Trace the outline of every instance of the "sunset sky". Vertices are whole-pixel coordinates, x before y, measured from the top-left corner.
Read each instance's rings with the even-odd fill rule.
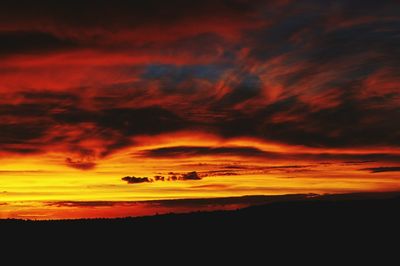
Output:
[[[0,218],[57,219],[61,218],[118,217],[177,211],[231,209],[247,205],[236,200],[213,203],[213,198],[253,195],[316,194],[400,190],[400,2],[396,0],[301,0],[204,0],[200,1],[162,0],[131,1],[6,0],[0,2]],[[185,199],[208,198],[207,205],[188,204]]]

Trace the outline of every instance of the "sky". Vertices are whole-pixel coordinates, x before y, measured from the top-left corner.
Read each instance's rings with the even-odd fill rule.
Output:
[[[400,190],[400,2],[396,0],[302,0],[204,0],[200,1],[162,0],[130,1],[5,0],[0,3],[0,218],[60,219],[65,218],[113,217],[196,210],[231,209],[252,203],[235,198],[247,195],[315,194],[390,191]],[[205,205],[187,204],[187,199],[209,199]],[[221,202],[211,199],[224,197],[235,199]]]

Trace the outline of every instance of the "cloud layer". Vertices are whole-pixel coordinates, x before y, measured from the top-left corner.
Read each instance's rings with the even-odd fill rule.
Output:
[[[398,163],[400,141],[400,98],[399,1],[379,1],[340,0],[323,2],[314,0],[296,1],[285,0],[261,1],[222,0],[193,3],[178,0],[168,1],[151,0],[146,2],[106,1],[72,3],[65,0],[32,2],[19,0],[3,2],[0,14],[0,156],[29,156],[59,152],[65,157],[57,163],[80,170],[94,170],[101,160],[114,156],[124,149],[137,149],[133,157],[151,160],[198,158],[221,158],[238,157],[250,160],[279,161],[377,161],[383,163]],[[258,145],[183,145],[173,138],[156,147],[146,147],[139,139],[147,136],[155,142],[166,135],[192,136],[193,132],[206,134],[220,140],[251,139],[255,143],[275,143],[292,150],[271,151]],[[129,176],[123,181],[135,183],[166,180],[172,176],[161,176],[152,178]],[[179,180],[198,180],[200,176],[193,174],[175,176]]]

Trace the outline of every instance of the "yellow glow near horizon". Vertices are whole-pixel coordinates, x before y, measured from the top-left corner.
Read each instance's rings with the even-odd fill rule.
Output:
[[[52,202],[75,201],[104,201],[117,202],[174,199],[229,197],[251,195],[275,195],[305,193],[335,193],[369,191],[386,191],[400,189],[395,173],[372,174],[360,170],[361,166],[334,162],[328,164],[311,161],[284,159],[271,159],[260,157],[247,157],[233,154],[207,155],[200,155],[178,158],[154,158],[143,156],[141,152],[151,149],[180,146],[201,147],[255,147],[261,149],[273,148],[275,152],[283,152],[293,151],[299,148],[276,144],[265,144],[242,139],[223,141],[216,138],[208,138],[204,135],[198,136],[176,135],[172,143],[171,136],[149,139],[142,138],[140,146],[124,149],[107,157],[97,159],[95,168],[87,170],[74,169],[65,165],[65,153],[53,153],[24,156],[13,156],[0,159],[0,197],[2,217],[15,217],[23,213],[26,217],[35,218],[51,209],[51,214],[42,217],[53,218],[67,217],[60,214],[62,210],[66,211],[67,207],[59,208],[47,204]],[[152,178],[156,175],[168,176],[169,172],[187,173],[194,170],[203,175],[201,180],[173,181],[157,181],[149,183],[128,184],[120,179],[125,176],[147,177]],[[84,216],[85,209],[93,218],[97,212],[86,207],[77,213]],[[134,213],[151,213],[150,209],[146,211],[137,209]],[[122,209],[121,212],[112,212],[114,216],[123,215]],[[381,164],[368,163],[370,167]],[[126,206],[122,208],[129,213],[134,210],[127,210]],[[290,168],[295,163],[299,168]],[[231,175],[230,169],[236,170]],[[71,213],[71,217],[79,217]]]

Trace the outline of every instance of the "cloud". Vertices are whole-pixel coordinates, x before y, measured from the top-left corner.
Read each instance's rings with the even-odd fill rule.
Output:
[[[158,175],[154,176],[153,180],[156,181],[177,181],[196,180],[200,180],[203,178],[195,171],[191,171],[193,172],[184,173],[180,173],[170,172],[169,171],[168,176],[162,176]]]
[[[125,181],[129,184],[131,184],[146,183],[153,182],[152,179],[151,179],[147,177],[141,177],[129,176],[125,176],[127,177],[123,177],[121,180]]]
[[[342,163],[347,164],[354,165],[363,164],[369,163],[373,163],[376,161],[369,160],[366,160],[362,161],[346,161]]]
[[[72,168],[78,169],[81,170],[91,170],[95,168],[96,167],[96,163],[91,161],[83,160],[74,160],[70,158],[66,158],[65,163],[66,161],[66,165]]]
[[[117,130],[126,135],[153,134],[159,134],[164,132],[175,131],[184,127],[184,121],[179,116],[169,111],[159,107],[147,107],[149,108],[127,109],[129,108],[121,109],[107,109],[103,111],[95,122],[100,126]]]
[[[132,139],[139,136],[157,137],[166,133],[187,132],[206,132],[222,141],[245,138],[292,147],[319,148],[321,153],[272,152],[255,147],[236,147],[223,144],[218,147],[196,147],[170,143],[167,148],[147,149],[140,155],[151,158],[186,158],[199,156],[254,158],[266,160],[354,160],[399,161],[399,156],[389,152],[400,147],[399,111],[400,101],[398,74],[399,66],[399,26],[396,1],[359,1],[341,0],[322,4],[317,0],[293,1],[271,1],[209,0],[193,3],[181,0],[166,1],[152,0],[140,3],[101,0],[94,6],[88,3],[72,4],[68,1],[43,1],[34,4],[16,0],[3,2],[0,12],[0,54],[2,61],[0,68],[0,146],[1,152],[25,155],[54,151],[66,154],[63,158],[84,158],[90,154],[92,161],[67,160],[66,165],[79,169],[92,169],[96,161],[128,147],[141,146]],[[389,146],[388,153],[359,154],[347,151]],[[330,154],[329,149],[337,149],[336,154]],[[162,176],[150,179],[162,181]]]
[[[399,114],[391,109],[370,109],[368,104],[361,104],[351,96],[344,97],[341,103],[336,108],[332,108],[315,111],[309,106],[300,100],[298,96],[293,97],[281,100],[261,108],[257,111],[249,114],[239,113],[215,126],[223,136],[255,136],[266,139],[279,141],[292,144],[299,144],[317,147],[340,147],[374,145],[398,145],[398,141],[395,137],[399,126],[391,121],[400,119]],[[375,123],[369,123],[367,119],[374,119],[380,126],[386,130],[383,131],[378,129]],[[279,120],[275,119],[278,115],[281,117]],[[383,132],[391,132],[389,135]],[[357,139],[353,138],[358,135]]]
[[[0,56],[5,56],[27,54],[34,54],[48,52],[60,51],[75,48],[76,44],[71,40],[65,40],[49,33],[37,31],[0,31]]]
[[[303,194],[293,194],[291,195],[287,195],[265,196],[259,195],[236,197],[211,198],[186,199],[170,200],[148,201],[149,203],[153,202],[154,203],[160,204],[163,206],[175,207],[178,206],[190,206],[194,207],[223,205],[234,204],[256,205],[282,201],[293,200],[303,200],[309,197],[309,195]],[[219,189],[222,187],[216,187]]]
[[[159,107],[133,108],[117,108],[94,111],[76,107],[79,105],[81,96],[69,93],[44,91],[34,92],[24,91],[13,95],[13,99],[19,103],[0,103],[0,127],[2,134],[0,134],[0,147],[4,151],[23,154],[43,152],[56,146],[62,146],[65,152],[73,152],[91,149],[82,143],[86,140],[103,144],[94,148],[98,157],[102,157],[116,150],[131,145],[129,138],[136,135],[154,135],[178,130],[185,128],[185,121],[174,113]],[[6,100],[10,96],[4,95]]]
[[[154,175],[154,180],[157,181],[163,181],[168,180],[168,177],[167,179],[163,176],[157,175],[155,177]]]
[[[71,4],[69,1],[61,0],[56,4],[49,0],[45,0],[35,5],[22,1],[5,1],[1,14],[9,21],[14,23],[18,21],[24,22],[31,21],[36,24],[46,21],[53,20],[54,24],[63,26],[68,28],[73,27],[93,28],[98,27],[109,29],[118,29],[122,27],[130,28],[131,26],[142,27],[163,21],[169,26],[182,21],[183,19],[193,17],[195,20],[212,18],[217,15],[227,18],[235,16],[242,17],[255,11],[262,1],[252,1],[252,3],[242,3],[242,1],[233,0],[225,1],[213,1],[207,0],[201,3],[188,3],[182,0],[174,0],[167,3],[157,0],[152,0],[145,2],[128,2],[119,0],[112,4],[104,0],[100,0],[95,7],[89,3],[79,3],[79,5]],[[41,16],[39,21],[32,21],[33,18],[37,18],[36,10],[42,11]]]
[[[194,172],[185,173],[187,174],[183,174],[177,179],[182,180],[201,180],[201,179],[196,171],[192,171]]]
[[[128,207],[141,206],[152,207],[150,206],[173,207],[204,207],[217,206],[234,205],[238,206],[241,205],[246,206],[291,200],[305,200],[311,195],[307,194],[299,194],[295,195],[281,195],[267,196],[259,195],[235,197],[211,198],[182,199],[162,200],[138,201],[54,201],[46,202],[47,206],[62,207],[82,207],[86,208],[99,207],[117,207],[126,206]],[[223,186],[217,186],[213,187],[220,190]]]
[[[400,167],[376,167],[372,168],[365,168],[361,170],[371,171],[369,172],[374,173],[393,172],[400,172]]]
[[[220,176],[231,176],[252,175],[256,174],[260,175],[277,174],[290,174],[306,172],[311,172],[316,170],[316,165],[278,165],[270,166],[266,165],[246,164],[240,164],[236,165],[221,165],[218,167],[213,167],[217,170],[210,170],[202,171],[201,173],[203,177]],[[267,164],[271,162],[266,162]]]
[[[191,171],[193,172],[183,173],[178,173],[170,172],[168,176],[158,175],[154,176],[153,178],[143,177],[127,176],[122,178],[122,180],[127,182],[129,184],[143,183],[147,183],[161,181],[179,181],[196,180],[200,180],[203,178],[195,171]]]
[[[219,189],[217,190],[228,189],[229,187],[229,185],[219,184],[209,184],[207,185],[200,185],[192,186],[189,188],[200,189]]]
[[[223,157],[256,158],[268,160],[290,160],[295,161],[301,159],[301,160],[320,161],[355,161],[360,162],[383,161],[400,162],[400,157],[398,154],[384,153],[342,153],[338,152],[328,153],[330,152],[322,153],[290,152],[276,152],[264,151],[258,148],[242,146],[243,147],[232,146],[220,147],[179,146],[175,147],[170,147],[158,148],[141,151],[139,154],[144,157],[157,158],[192,158],[201,156],[208,157],[214,157],[219,158]],[[303,166],[293,165],[285,165],[283,166],[269,167],[278,169],[281,168],[287,169],[304,167]],[[239,168],[243,166],[228,166],[228,167]]]
[[[270,153],[262,151],[256,148],[252,147],[207,147],[185,146],[179,146],[177,147],[173,147],[159,148],[150,150],[146,150],[141,153],[145,156],[154,157],[185,157],[206,156],[210,155],[241,156],[255,157],[260,156],[268,156]],[[273,155],[273,153],[270,154]]]
[[[62,207],[110,207],[115,206],[122,203],[123,202],[105,201],[57,201],[53,202],[47,202],[48,207],[49,206]]]

